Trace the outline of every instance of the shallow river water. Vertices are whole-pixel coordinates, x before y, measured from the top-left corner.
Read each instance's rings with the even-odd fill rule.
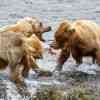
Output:
[[[41,68],[47,70],[51,71],[55,68],[57,56],[48,54],[48,45],[53,38],[53,34],[58,26],[60,21],[64,19],[74,20],[79,19],[86,19],[93,20],[97,23],[100,24],[100,0],[0,0],[0,26],[2,26],[15,23],[18,19],[28,16],[33,16],[37,17],[49,25],[52,26],[52,31],[44,34],[44,38],[46,39],[44,57],[42,60],[37,61],[37,62]],[[99,74],[100,70],[99,66],[91,64],[91,58],[85,58],[83,63],[79,67],[75,67],[75,61],[71,58],[69,58],[67,62],[64,64],[63,71],[60,75],[56,76],[46,77],[37,78],[33,76],[31,72],[30,73],[29,78],[25,79],[26,84],[28,89],[31,93],[36,95],[34,100],[100,100],[100,92],[96,94],[94,94],[94,99],[69,99],[66,97],[68,92],[72,89],[74,88],[81,87],[80,85],[82,85],[82,89],[84,87],[90,87],[93,93],[99,89],[100,91],[100,81]],[[0,100],[29,100],[29,98],[22,98],[20,94],[19,94],[15,85],[8,79],[6,74],[4,73],[7,73],[7,69],[5,72],[1,71],[0,74]],[[57,89],[59,89],[58,90],[57,94],[60,90],[60,94],[62,93],[63,95],[56,99],[52,98],[41,97],[41,95],[47,96],[49,95],[42,94],[45,90],[41,90],[42,88],[45,89],[50,89],[50,91],[53,91]],[[42,98],[35,98],[39,96]],[[24,92],[23,93],[26,91],[23,88]],[[65,97],[61,99],[60,97]],[[47,92],[49,91],[49,90],[46,90]],[[37,93],[38,95],[34,94]],[[39,91],[39,93],[36,92]]]

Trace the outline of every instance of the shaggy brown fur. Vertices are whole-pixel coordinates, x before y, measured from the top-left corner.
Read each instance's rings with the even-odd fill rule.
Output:
[[[36,63],[35,59],[39,58],[42,54],[43,50],[41,43],[41,41],[34,35],[32,35],[32,36],[28,38],[23,35],[24,34],[13,32],[1,32],[0,35],[0,68],[6,68],[6,67],[8,64],[11,70],[10,79],[18,83],[22,82],[23,80],[23,76],[27,76],[28,73],[31,67],[33,66],[33,68],[36,67],[38,67]]]
[[[95,62],[95,58],[98,64],[100,64],[100,26],[93,22],[94,21],[84,20],[78,20],[74,22],[73,23],[66,20],[61,23],[59,27],[55,33],[55,39],[53,43],[52,42],[51,47],[55,48],[56,49],[60,49],[58,48],[62,49],[61,56],[59,58],[59,62],[60,60],[62,64],[66,61],[70,54],[71,52],[74,59],[75,59],[78,64],[82,63],[82,57],[85,56],[92,56],[93,60],[93,64]]]

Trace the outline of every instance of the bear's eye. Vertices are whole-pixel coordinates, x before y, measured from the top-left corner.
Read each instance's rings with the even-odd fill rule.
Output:
[[[40,22],[40,27],[42,27],[42,22]]]

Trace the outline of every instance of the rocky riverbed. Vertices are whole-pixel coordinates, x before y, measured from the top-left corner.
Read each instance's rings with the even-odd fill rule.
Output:
[[[73,59],[72,60],[71,56],[65,64],[62,71],[60,73],[56,73],[51,76],[43,76],[37,77],[33,71],[30,71],[29,77],[26,79],[25,80],[25,84],[27,85],[20,85],[19,88],[13,83],[9,80],[8,75],[8,69],[5,70],[7,71],[1,71],[0,76],[0,99],[3,100],[99,100],[100,96],[100,70],[99,66],[91,64],[91,59],[89,58],[84,59],[84,63],[77,67]],[[54,65],[56,65],[56,62],[55,64],[51,64],[57,61],[56,60],[57,56],[53,56],[48,53],[47,48],[46,51],[44,53],[44,60],[42,61],[38,61],[38,62],[41,66],[40,65],[41,69],[47,70],[52,72],[53,71],[49,69],[54,69]],[[45,63],[42,62],[44,61],[48,62],[47,64]],[[50,67],[48,69],[46,66],[46,65]],[[28,92],[31,95],[27,95]]]
[[[74,60],[73,60],[71,56],[65,64],[64,64],[62,72],[54,74],[53,76],[46,77],[42,76],[37,78],[31,70],[29,76],[25,81],[26,85],[22,84],[19,89],[19,91],[15,84],[12,83],[8,78],[9,73],[8,69],[4,71],[0,71],[0,100],[100,100],[100,67],[95,64],[91,64],[91,58],[84,58],[83,64],[79,66],[76,65]],[[58,56],[53,55],[49,54],[48,49],[48,44],[52,41],[49,41],[53,39],[53,34],[58,26],[59,21],[66,18],[70,20],[83,19],[88,19],[93,20],[99,24],[100,24],[100,1],[98,0],[47,0],[0,0],[0,26],[6,25],[14,23],[19,19],[28,16],[35,16],[41,19],[46,23],[52,26],[52,31],[44,34],[44,38],[46,39],[44,57],[42,60],[37,61],[41,69],[47,70],[52,72],[56,65],[56,60]],[[27,92],[31,94],[28,98],[27,93]]]

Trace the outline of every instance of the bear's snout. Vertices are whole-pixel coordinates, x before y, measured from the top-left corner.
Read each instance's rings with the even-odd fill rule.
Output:
[[[47,26],[49,27],[44,27],[43,32],[48,32],[52,30],[51,26]]]

